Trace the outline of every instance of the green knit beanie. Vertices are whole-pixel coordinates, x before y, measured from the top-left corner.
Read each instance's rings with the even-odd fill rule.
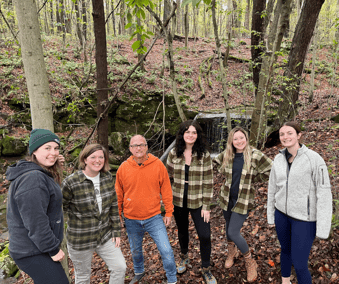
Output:
[[[31,133],[29,143],[29,155],[32,155],[33,152],[43,145],[47,143],[52,141],[55,142],[60,145],[60,141],[57,135],[50,131],[51,130],[41,129],[35,129],[31,131]]]

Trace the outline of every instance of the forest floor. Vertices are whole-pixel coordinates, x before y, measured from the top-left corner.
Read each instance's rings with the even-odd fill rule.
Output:
[[[339,126],[329,118],[339,114],[338,102],[339,94],[338,84],[332,81],[338,82],[339,70],[333,63],[332,50],[326,47],[318,51],[314,97],[312,103],[308,101],[309,97],[310,75],[304,73],[300,93],[300,104],[299,113],[296,119],[304,125],[303,143],[320,154],[326,162],[330,172],[333,197],[339,201]],[[188,50],[184,48],[184,42],[174,41],[176,67],[178,71],[178,88],[181,94],[189,95],[190,99],[186,101],[189,106],[200,111],[211,111],[224,108],[221,83],[218,79],[218,58],[213,61],[211,74],[212,88],[208,86],[206,77],[202,76],[205,92],[205,97],[198,85],[199,70],[203,60],[213,55],[215,44],[210,40],[199,39],[196,43],[190,41]],[[280,268],[280,247],[274,227],[268,225],[266,219],[267,183],[256,183],[256,208],[251,212],[242,229],[242,233],[247,241],[258,264],[258,279],[256,283],[281,283]],[[216,206],[211,213],[212,247],[212,260],[214,264],[211,270],[219,283],[246,283],[246,272],[243,257],[237,259],[234,266],[228,270],[224,268],[227,251],[225,232],[225,222],[220,208]],[[328,240],[315,239],[309,260],[309,266],[313,279],[313,283],[339,283],[339,228],[336,227]],[[251,76],[248,63],[230,59],[227,74],[229,100],[231,107],[241,106],[242,108],[253,105],[254,100],[251,88]],[[162,62],[163,42],[159,40],[146,60],[145,65],[148,75],[126,88],[152,89],[157,88],[170,92],[170,85],[167,80],[157,77]],[[144,250],[146,275],[140,283],[148,284],[161,283],[166,277],[159,254],[152,239],[146,234],[144,241]],[[189,254],[192,266],[185,274],[178,277],[178,283],[204,283],[199,269],[201,264],[198,238],[192,220],[190,220],[190,245]],[[109,273],[103,261],[95,254],[92,263],[92,271],[91,284],[109,283]],[[108,46],[115,49],[114,57],[127,58],[131,65],[138,61],[130,47],[132,42],[125,40],[117,42],[109,42]],[[126,260],[127,267],[125,284],[129,282],[133,277],[133,264],[125,228],[122,228],[122,243],[121,248]],[[240,44],[237,40],[230,54],[236,57],[250,59],[250,39],[241,39],[247,44]],[[176,261],[179,261],[179,246],[175,221],[168,228],[169,238],[173,248]],[[112,64],[109,71],[118,79],[111,81],[113,87],[119,83],[126,72],[126,68],[116,68]],[[57,84],[53,77],[50,82],[52,95],[62,97],[68,90]],[[23,72],[22,67],[15,67],[11,73],[21,88],[26,89],[25,83],[21,76]],[[223,178],[215,170],[214,187],[214,201],[217,201]],[[270,148],[266,148],[262,151],[273,159],[281,148],[279,144]],[[1,95],[12,96],[9,92],[12,79],[5,77]],[[30,132],[21,126],[11,128],[11,135],[21,136]],[[5,100],[0,101],[0,111],[8,116],[13,114]],[[49,73],[60,64],[51,57],[46,57]],[[52,41],[44,41],[44,50],[56,49],[58,42]],[[12,47],[0,45],[0,54],[11,54]],[[23,272],[16,283],[32,283]],[[77,61],[73,54],[75,49],[71,47],[66,50],[71,61]],[[5,180],[1,185],[0,193],[5,193],[8,187]],[[80,128],[74,135],[86,136],[88,132]],[[56,69],[57,75],[66,79],[71,73],[62,74]],[[71,276],[74,280],[74,271],[71,261],[69,262]],[[311,53],[309,55],[305,67],[310,68]],[[295,272],[292,273],[292,283],[296,283]],[[156,80],[149,84],[151,77],[156,75]],[[0,124],[6,124],[5,119],[1,118]],[[335,74],[333,79],[328,76],[331,72]],[[7,66],[0,66],[0,72]],[[169,71],[165,70],[166,79]],[[284,62],[281,57],[278,62]]]

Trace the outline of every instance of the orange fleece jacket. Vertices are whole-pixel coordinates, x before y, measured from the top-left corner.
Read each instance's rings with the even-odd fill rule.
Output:
[[[174,209],[173,202],[173,198],[171,186],[167,170],[163,163],[158,158],[151,154],[148,154],[148,158],[140,167],[135,161],[131,155],[124,163],[122,163],[117,172],[116,177],[116,182],[115,187],[118,199],[119,215],[121,216],[122,211],[124,212],[124,216],[129,219],[142,220],[148,219],[156,215],[161,213],[160,206],[161,196],[165,207],[166,213],[165,217],[171,217]]]

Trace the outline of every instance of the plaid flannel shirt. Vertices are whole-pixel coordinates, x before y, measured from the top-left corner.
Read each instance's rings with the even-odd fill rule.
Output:
[[[68,217],[67,226],[67,241],[74,250],[86,250],[91,249],[103,244],[112,238],[120,237],[120,221],[118,211],[117,198],[114,186],[114,180],[112,176],[109,172],[104,173],[100,173],[100,192],[102,199],[102,212],[100,214],[92,181],[88,180],[81,170],[67,177],[62,183],[61,187],[63,195],[63,208]]]
[[[197,159],[197,153],[192,154],[192,159],[189,171],[188,186],[187,207],[191,209],[195,209],[200,207],[204,210],[210,210],[210,206],[213,195],[213,168],[211,158],[209,152],[205,152],[200,160]],[[183,202],[185,179],[185,159],[183,156],[178,158],[175,153],[175,149],[173,147],[168,156],[166,166],[171,180],[173,179],[172,185],[173,197],[173,204],[179,207],[183,207]]]
[[[248,210],[254,209],[254,204],[255,192],[254,188],[251,186],[254,181],[260,180],[264,181],[268,179],[272,165],[273,161],[260,151],[253,148],[252,151],[251,161],[249,170],[242,169],[241,177],[239,187],[238,199],[236,204],[231,211],[241,214],[247,214]],[[225,175],[225,182],[222,186],[219,196],[219,205],[223,210],[227,211],[230,193],[230,189],[232,182],[232,175],[233,159],[226,165],[225,169],[221,169],[221,164],[222,166],[224,156],[224,152],[215,157],[213,161],[220,165],[218,167],[219,172]]]

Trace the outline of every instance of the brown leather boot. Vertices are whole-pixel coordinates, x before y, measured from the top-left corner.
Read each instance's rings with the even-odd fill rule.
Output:
[[[234,242],[228,242],[228,253],[227,258],[225,264],[225,268],[229,268],[233,266],[234,262],[234,258],[238,257],[239,255],[239,253],[236,246]]]
[[[244,254],[246,270],[247,270],[247,280],[248,282],[252,282],[256,280],[257,278],[257,264],[255,260],[252,257],[250,252],[249,252],[245,254]]]

